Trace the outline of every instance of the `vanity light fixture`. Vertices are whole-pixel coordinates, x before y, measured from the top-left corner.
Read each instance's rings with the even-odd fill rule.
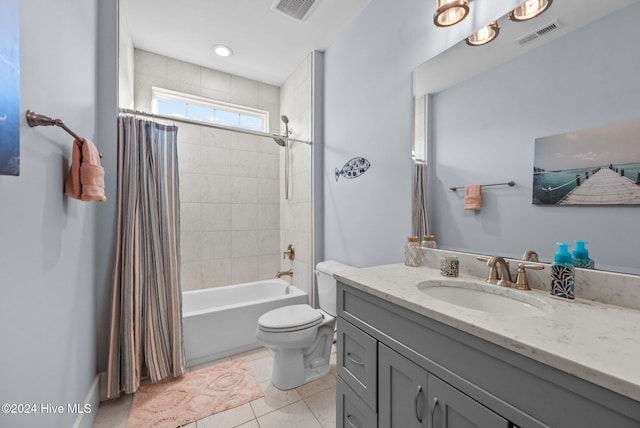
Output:
[[[232,49],[227,46],[219,44],[215,44],[212,48],[217,55],[223,57],[227,57],[233,54],[233,53]]]
[[[466,43],[471,46],[480,46],[488,43],[494,40],[498,36],[500,27],[496,20],[488,25],[482,28],[470,36],[466,38]]]
[[[462,21],[469,13],[469,5],[468,0],[436,0],[436,11],[434,15],[434,25],[441,27],[448,27],[456,24]]]
[[[519,6],[512,10],[509,14],[509,18],[513,21],[519,22],[528,20],[533,18],[541,14],[549,8],[553,1],[554,0],[528,0]]]

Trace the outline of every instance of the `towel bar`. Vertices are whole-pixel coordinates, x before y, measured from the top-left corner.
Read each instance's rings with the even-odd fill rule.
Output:
[[[483,187],[498,186],[503,185],[507,185],[510,187],[516,186],[515,185],[515,181],[511,181],[507,182],[500,183],[484,184],[480,185]],[[456,187],[450,187],[450,190],[455,191],[459,190],[457,189],[462,189],[465,187],[463,186],[458,186]]]
[[[73,131],[65,125],[61,119],[53,119],[50,117],[40,114],[38,114],[30,110],[26,110],[26,119],[29,127],[44,126],[58,126],[64,130],[78,141],[82,141],[84,139],[79,136]],[[100,154],[100,158],[102,158],[102,154]]]

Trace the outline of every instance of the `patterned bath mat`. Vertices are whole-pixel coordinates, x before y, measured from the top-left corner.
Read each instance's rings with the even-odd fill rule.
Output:
[[[148,385],[141,386],[134,394],[126,428],[160,427],[173,428],[196,421],[216,413],[236,407],[264,396],[263,392],[257,382],[250,367],[244,359],[239,359],[219,364],[189,373],[179,378]]]

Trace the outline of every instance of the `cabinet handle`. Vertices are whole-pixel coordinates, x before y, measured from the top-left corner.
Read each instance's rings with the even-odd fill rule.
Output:
[[[358,360],[352,357],[350,352],[347,353],[347,358],[352,362],[355,364],[362,366],[364,366],[364,362]]]
[[[421,394],[422,396],[422,386],[418,385],[417,391],[415,396],[414,405],[414,410],[416,418],[420,423],[422,422],[422,418],[420,413],[418,411],[418,401]]]
[[[433,428],[435,427],[434,422],[434,416],[435,410],[438,404],[438,398],[436,397],[434,397],[433,407],[432,407],[430,415],[430,422],[431,428]]]
[[[347,423],[353,428],[358,428],[357,426],[352,423],[350,419],[351,417],[351,415],[347,414],[346,419]]]

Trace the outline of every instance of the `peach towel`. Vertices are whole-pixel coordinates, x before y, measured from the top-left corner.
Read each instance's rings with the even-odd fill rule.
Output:
[[[482,185],[466,185],[465,189],[464,210],[480,210],[482,203]]]
[[[73,145],[72,158],[72,162],[65,183],[65,189],[64,194],[70,197],[84,201],[95,201],[102,202],[106,201],[104,179],[104,170],[100,164],[100,156],[98,151],[93,142],[84,138],[82,142],[75,140]]]

